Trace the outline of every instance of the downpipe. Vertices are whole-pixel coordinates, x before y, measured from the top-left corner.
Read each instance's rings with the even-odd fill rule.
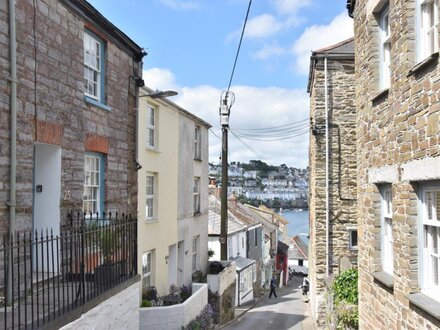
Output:
[[[9,238],[12,244],[14,237],[16,213],[16,133],[17,111],[16,107],[17,93],[17,76],[16,71],[17,67],[16,42],[15,0],[9,0],[9,32],[10,36],[9,40],[10,46],[10,84],[11,88],[10,97],[10,111],[11,115],[10,152],[10,196],[8,204],[9,206]],[[11,263],[12,259],[12,251],[10,250],[8,257],[7,282],[7,292],[6,299],[7,305],[12,305],[12,267]]]

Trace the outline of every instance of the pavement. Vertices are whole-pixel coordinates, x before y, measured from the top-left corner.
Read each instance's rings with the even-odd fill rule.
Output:
[[[302,283],[302,277],[295,276],[286,287],[276,289],[278,297],[268,298],[269,293],[268,291],[259,299],[242,306],[236,307],[235,314],[235,319],[224,325],[221,329],[233,330],[238,329],[243,330],[247,329],[256,330],[314,330],[310,315],[310,303],[303,300],[302,290],[297,287]]]

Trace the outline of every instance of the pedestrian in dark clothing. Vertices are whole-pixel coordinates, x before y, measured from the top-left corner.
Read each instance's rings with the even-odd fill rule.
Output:
[[[276,285],[276,278],[274,274],[270,282],[270,293],[269,298],[271,298],[273,293],[274,297],[275,296],[276,299],[277,295],[275,291]]]

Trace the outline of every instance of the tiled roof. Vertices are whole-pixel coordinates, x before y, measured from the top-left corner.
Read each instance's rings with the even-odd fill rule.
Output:
[[[342,41],[338,43],[312,52],[314,54],[345,54],[349,55],[354,54],[354,38],[349,38],[349,39]]]
[[[220,235],[221,229],[221,219],[220,202],[214,195],[209,195],[209,204],[208,227],[208,235]],[[228,235],[246,229],[247,226],[240,221],[228,210]]]

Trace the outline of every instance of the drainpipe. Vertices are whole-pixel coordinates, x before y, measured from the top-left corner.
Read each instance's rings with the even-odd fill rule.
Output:
[[[17,88],[16,61],[16,39],[15,8],[15,0],[9,0],[9,10],[10,52],[10,78],[9,78],[11,86],[10,102],[11,120],[10,165],[10,190],[9,211],[10,215],[9,228],[9,236],[12,241],[15,229],[16,207],[16,120],[17,112],[16,108]],[[12,305],[12,269],[11,264],[12,254],[10,250],[9,257],[8,270],[7,279],[8,277],[7,293],[7,304]]]
[[[325,106],[325,125],[326,147],[326,165],[325,163],[326,171],[326,175],[325,179],[326,183],[326,276],[329,277],[329,129],[328,106],[328,79],[327,56],[324,59],[324,72]]]

